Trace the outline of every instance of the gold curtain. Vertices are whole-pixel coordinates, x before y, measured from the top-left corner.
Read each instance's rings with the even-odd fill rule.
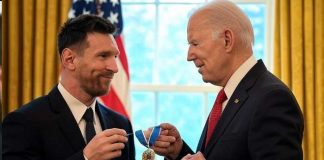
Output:
[[[71,1],[69,0],[3,0],[3,70],[3,102],[2,115],[5,115],[31,100],[48,93],[49,90],[58,82],[59,66],[59,58],[56,47],[56,36],[60,26],[67,18]]]
[[[280,78],[292,89],[302,109],[304,115],[305,125],[304,139],[303,143],[304,155],[304,160],[324,160],[324,52],[324,0],[276,0],[275,15],[274,61],[274,73]]]

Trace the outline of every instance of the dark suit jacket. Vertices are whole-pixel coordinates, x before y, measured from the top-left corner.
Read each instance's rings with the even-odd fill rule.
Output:
[[[49,94],[32,101],[14,112],[7,115],[3,122],[3,159],[7,160],[83,160],[83,150],[86,145],[77,123],[65,101],[56,86]],[[125,129],[127,133],[132,133],[132,127],[129,120],[115,112],[97,103],[96,106],[96,112],[99,117],[101,123],[102,129],[117,128]],[[122,152],[122,156],[117,160],[131,160],[135,159],[135,153],[134,140],[133,136],[130,136]]]
[[[262,61],[260,59],[257,64],[251,69],[238,85],[225,108],[219,121],[215,128],[211,139],[206,148],[204,146],[207,128],[205,124],[197,149],[202,152],[207,160],[303,160],[302,145],[302,141],[304,124],[301,111],[293,94],[283,83],[267,70]],[[193,153],[191,149],[184,143],[179,159],[188,153]]]

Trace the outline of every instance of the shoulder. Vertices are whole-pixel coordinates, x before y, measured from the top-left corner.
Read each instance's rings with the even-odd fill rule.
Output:
[[[32,116],[35,114],[37,114],[43,112],[43,111],[48,109],[49,103],[49,101],[48,96],[43,96],[38,98],[37,98],[19,107],[19,108],[12,112],[8,114],[8,116],[12,114],[18,114],[16,113]]]
[[[261,91],[267,96],[278,96],[279,93],[285,97],[288,96],[294,98],[294,96],[292,92],[287,85],[282,82],[281,80],[271,73],[272,72],[266,71],[268,72],[263,72],[265,73],[261,75],[256,82],[255,86],[256,89]],[[278,98],[280,98],[279,96]]]
[[[132,128],[131,123],[129,119],[123,115],[122,115],[111,109],[110,108],[103,105],[99,103],[98,102],[98,107],[102,116],[103,120],[107,121],[110,125],[109,126],[113,128]]]
[[[126,117],[120,114],[105,106],[99,103],[98,104],[97,106],[100,111],[101,117],[103,121],[106,125],[106,127],[111,128],[121,128],[125,129],[128,133],[132,132],[132,126],[130,120]]]
[[[100,103],[98,103],[98,106],[100,110],[104,115],[108,115],[108,116],[113,118],[116,119],[123,121],[128,121],[127,117],[126,117],[123,115],[122,115],[119,113],[113,110],[108,107],[107,107]]]
[[[39,123],[40,123],[40,119],[44,119],[41,117],[48,117],[49,107],[49,103],[48,96],[43,96],[38,98],[37,98],[28,103],[23,105],[16,110],[10,113],[4,118],[3,122],[4,124],[8,123],[35,124],[35,125]]]

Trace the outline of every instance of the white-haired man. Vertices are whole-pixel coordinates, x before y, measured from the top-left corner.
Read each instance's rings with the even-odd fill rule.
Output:
[[[304,124],[302,114],[298,104],[293,94],[281,81],[268,71],[261,60],[257,61],[253,55],[252,46],[254,40],[253,29],[251,23],[248,18],[234,3],[227,1],[212,1],[195,11],[188,22],[187,35],[189,46],[187,61],[193,61],[202,77],[205,82],[222,87],[221,91],[218,96],[201,135],[197,149],[197,153],[194,153],[182,139],[178,131],[173,125],[166,123],[160,125],[163,131],[153,148],[157,153],[169,159],[181,159],[236,160],[299,160],[303,159],[302,149],[301,145],[302,141]]]

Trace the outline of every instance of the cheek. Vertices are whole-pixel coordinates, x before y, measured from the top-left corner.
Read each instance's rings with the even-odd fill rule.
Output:
[[[223,56],[220,52],[220,51],[214,48],[215,49],[212,49],[208,51],[208,55],[206,56],[206,60],[209,67],[208,67],[212,72],[216,72],[220,70],[224,64],[225,60],[224,54]]]

